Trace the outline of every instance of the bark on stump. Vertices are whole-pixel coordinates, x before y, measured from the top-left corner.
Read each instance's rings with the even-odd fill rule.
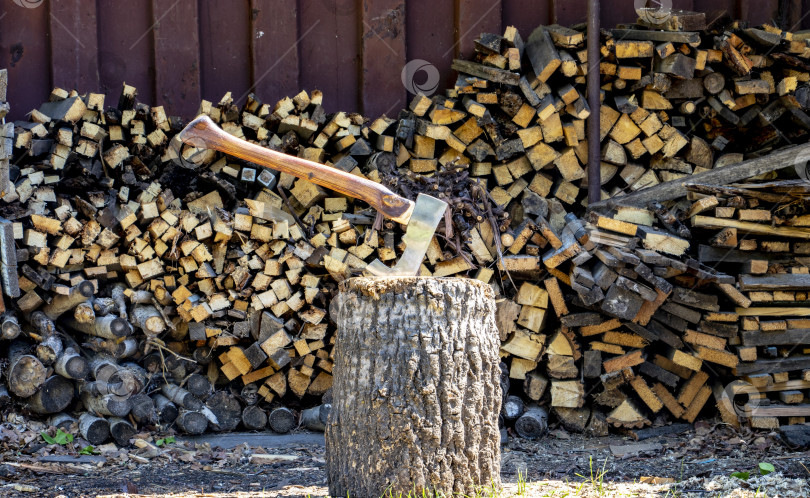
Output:
[[[500,438],[498,423],[502,397],[499,382],[499,338],[495,320],[495,305],[491,288],[479,281],[468,279],[411,277],[407,278],[355,278],[343,281],[338,299],[332,410],[326,427],[326,458],[330,495],[377,498],[386,494],[437,492],[472,495],[479,486],[500,486]]]

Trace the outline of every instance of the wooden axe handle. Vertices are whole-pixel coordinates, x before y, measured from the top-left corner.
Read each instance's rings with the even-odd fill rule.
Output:
[[[376,209],[386,217],[400,223],[407,224],[410,219],[414,206],[413,202],[394,193],[382,185],[361,177],[347,173],[335,168],[285,154],[265,148],[235,137],[223,131],[207,116],[203,115],[190,122],[178,136],[184,143],[199,148],[214,149],[253,163],[296,176],[345,195],[363,200]]]

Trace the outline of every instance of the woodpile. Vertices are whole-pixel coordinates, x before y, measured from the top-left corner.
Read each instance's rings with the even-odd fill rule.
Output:
[[[584,95],[588,65],[583,32],[555,25],[539,27],[524,40],[515,28],[478,38],[474,60],[453,62],[459,78],[442,96],[417,95],[397,117],[368,120],[354,113],[325,113],[318,90],[266,104],[253,94],[238,108],[229,92],[218,102],[203,101],[199,109],[231,135],[383,183],[410,199],[423,192],[446,200],[451,206],[427,253],[421,275],[478,278],[496,291],[506,398],[504,422],[526,438],[545,432],[547,412],[571,430],[604,434],[609,426],[638,427],[670,419],[694,421],[712,396],[730,421],[741,393],[773,411],[751,419],[761,426],[790,411],[809,381],[803,357],[803,309],[810,283],[804,279],[803,184],[728,185],[777,168],[766,154],[786,144],[804,142],[810,125],[810,50],[805,37],[766,26],[753,28],[720,16],[708,26],[701,14],[678,13],[664,31],[636,24],[602,32],[600,136],[603,204],[585,214],[589,108]],[[56,89],[28,121],[6,124],[1,158],[0,253],[5,310],[0,321],[5,383],[0,399],[37,414],[52,414],[51,424],[76,423],[87,441],[125,440],[127,427],[174,426],[187,433],[266,428],[321,427],[329,410],[337,285],[376,259],[392,263],[402,251],[402,226],[380,218],[364,204],[296,178],[178,141],[183,120],[137,101],[137,89],[125,84],[116,103],[101,95]],[[736,164],[753,157],[756,167],[739,169]],[[726,388],[737,377],[748,385]]]
[[[705,232],[708,243],[698,247],[699,260],[704,264],[721,267],[737,275],[736,289],[722,288],[730,299],[720,303],[719,312],[729,317],[737,332],[728,338],[727,361],[718,363],[737,379],[718,394],[721,411],[730,409],[729,418],[735,415],[748,420],[752,427],[770,429],[785,424],[804,424],[809,414],[807,395],[810,384],[810,313],[810,278],[808,274],[810,243],[807,202],[810,191],[806,180],[760,181],[729,186],[691,185],[690,191],[701,199],[695,200],[691,224]]]

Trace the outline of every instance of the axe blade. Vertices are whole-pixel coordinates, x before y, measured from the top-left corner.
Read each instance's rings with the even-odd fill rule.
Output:
[[[405,250],[395,266],[389,267],[378,260],[374,261],[365,268],[372,275],[383,277],[404,276],[416,276],[437,227],[448,205],[439,199],[420,193],[417,198],[413,212],[407,226],[403,240],[406,244]]]

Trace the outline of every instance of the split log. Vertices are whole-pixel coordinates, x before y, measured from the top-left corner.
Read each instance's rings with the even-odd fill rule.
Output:
[[[585,430],[591,417],[591,409],[587,407],[579,408],[553,407],[552,412],[564,428],[569,431],[577,433],[583,433]]]
[[[623,426],[645,423],[648,412],[666,409],[676,418],[696,417],[705,388],[688,403],[680,401],[680,390],[713,361],[739,373],[771,367],[781,359],[798,379],[801,359],[779,347],[797,342],[810,324],[790,315],[807,313],[803,281],[810,216],[804,212],[807,186],[771,181],[725,186],[793,161],[803,178],[805,149],[779,150],[782,145],[806,141],[810,94],[799,36],[729,25],[703,32],[700,17],[673,11],[671,29],[694,22],[693,31],[618,30],[605,40],[600,65],[604,96],[599,118],[605,217],[578,221],[587,181],[580,184],[588,144],[584,124],[590,111],[581,93],[586,64],[581,32],[557,26],[540,27],[525,44],[512,26],[503,34],[481,34],[473,61],[455,61],[460,73],[455,86],[433,97],[416,96],[407,114],[366,123],[358,114],[324,114],[320,94],[304,92],[273,105],[252,96],[239,108],[228,94],[218,103],[202,102],[200,110],[233,136],[398,187],[408,198],[425,191],[452,200],[445,227],[430,244],[421,274],[474,277],[491,285],[499,299],[497,320],[506,379],[523,380],[525,400],[549,400],[566,427],[601,432],[607,420],[592,404],[610,407],[610,420]],[[18,338],[17,310],[31,323],[40,361],[65,378],[84,375],[67,372],[68,358],[88,358],[95,397],[141,393],[147,378],[184,387],[200,403],[218,389],[240,394],[250,406],[277,407],[296,397],[295,407],[305,410],[332,386],[336,285],[376,258],[390,262],[401,252],[402,226],[374,221],[373,214],[348,198],[234,158],[180,144],[177,119],[135,101],[135,89],[125,85],[117,108],[104,109],[103,98],[55,89],[49,104],[31,114],[32,122],[8,124],[0,149],[0,182],[12,221],[0,220],[0,276],[9,301],[0,305],[2,339]],[[711,283],[722,291],[719,301],[702,292],[691,301],[677,288],[701,288]],[[688,244],[686,225],[715,252]],[[139,363],[149,374],[116,363],[123,357]],[[731,277],[706,266],[705,256],[721,264]],[[173,420],[178,407],[157,395]],[[205,407],[197,409],[215,428],[216,416]],[[560,319],[566,332],[546,337]],[[14,156],[13,185],[8,177],[9,154]],[[622,206],[646,195],[642,208]],[[82,302],[81,287],[99,292]],[[197,170],[190,178],[177,173],[177,167]],[[534,283],[544,278],[547,294]],[[739,169],[747,158],[753,169]],[[69,119],[67,128],[52,119]]]

